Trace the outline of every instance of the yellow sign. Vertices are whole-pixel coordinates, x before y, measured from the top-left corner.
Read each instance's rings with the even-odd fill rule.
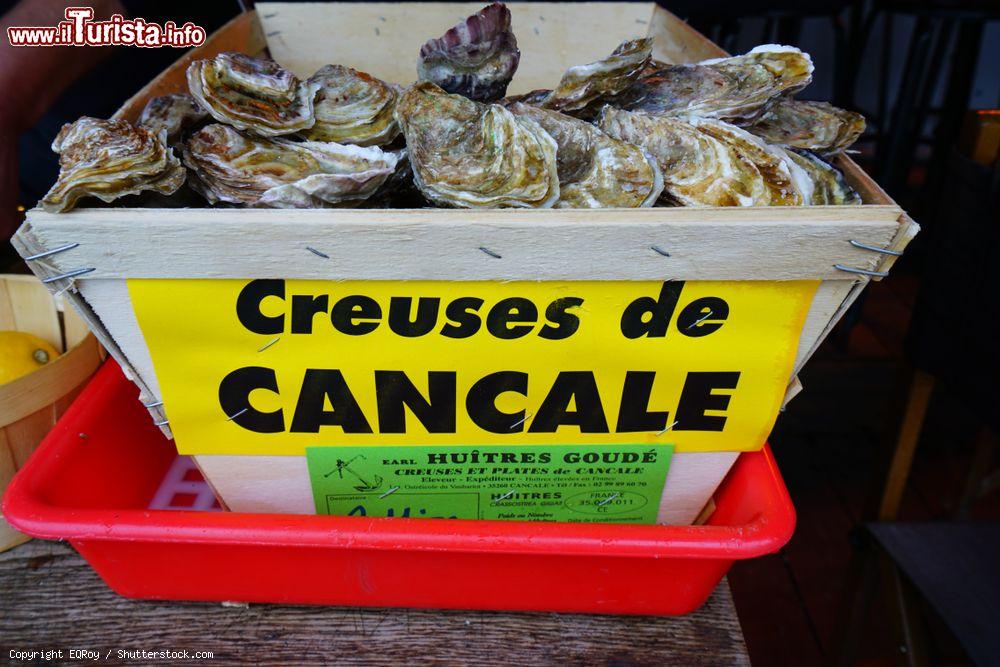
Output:
[[[333,445],[437,445],[673,443],[676,451],[758,450],[771,429],[789,380],[800,333],[817,282],[353,282],[280,280],[129,280],[131,300],[153,359],[166,413],[181,454],[303,455],[306,447]]]

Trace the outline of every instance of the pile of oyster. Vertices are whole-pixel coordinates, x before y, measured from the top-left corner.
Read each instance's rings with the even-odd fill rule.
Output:
[[[41,203],[47,211],[68,211],[85,195],[108,201],[140,193],[151,205],[163,205],[164,194],[184,205],[198,196],[210,205],[293,208],[360,206],[412,207],[630,208],[656,206],[751,206],[855,204],[861,200],[829,161],[850,146],[865,130],[862,116],[824,103],[794,100],[793,95],[811,82],[813,66],[810,56],[790,46],[762,45],[743,55],[686,64],[668,64],[653,59],[651,38],[629,39],[602,60],[569,68],[551,89],[504,97],[521,59],[507,6],[495,2],[423,45],[417,60],[418,81],[406,88],[341,65],[326,65],[304,82],[273,61],[231,52],[191,63],[187,71],[188,92],[152,98],[135,126],[123,120],[82,119],[63,128],[52,147],[60,156],[60,178]]]

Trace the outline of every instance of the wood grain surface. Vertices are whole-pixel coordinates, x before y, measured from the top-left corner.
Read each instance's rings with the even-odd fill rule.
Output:
[[[844,280],[858,277],[835,268],[834,264],[879,271],[887,256],[852,246],[850,239],[876,247],[892,247],[900,229],[900,209],[890,206],[842,206],[838,207],[685,208],[516,210],[406,209],[81,209],[60,215],[33,209],[11,242],[25,255],[75,243],[75,248],[31,263],[31,269],[43,278],[90,269],[80,279],[149,278],[266,278],[348,280],[747,280]],[[50,284],[58,290],[69,284],[57,279]],[[669,257],[652,249],[658,245]]]
[[[745,644],[727,583],[723,581],[703,607],[688,616],[674,618],[345,608],[263,605],[225,607],[220,604],[135,601],[116,596],[68,545],[36,540],[0,555],[0,648],[5,659],[11,649],[63,649],[65,658],[69,648],[101,651],[102,660],[110,650],[112,664],[118,649],[213,651],[214,659],[199,664],[365,664],[564,665],[749,665]]]

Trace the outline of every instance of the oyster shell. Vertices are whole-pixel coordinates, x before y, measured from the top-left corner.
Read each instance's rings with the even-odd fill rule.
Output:
[[[150,130],[154,135],[158,135],[162,131],[166,133],[167,143],[171,146],[179,142],[184,131],[194,126],[207,118],[208,114],[191,95],[184,93],[175,93],[156,97],[149,100],[145,106],[138,120],[138,125]]]
[[[787,149],[786,153],[788,157],[808,174],[813,184],[812,196],[808,203],[812,205],[860,205],[862,201],[860,195],[849,185],[840,171],[810,152],[801,150]]]
[[[313,100],[317,85],[313,82],[303,82],[272,60],[254,58],[240,53],[226,52],[207,60],[198,60],[191,63],[186,71],[190,92],[217,121],[263,136],[275,136],[296,133],[314,125]]]
[[[763,115],[746,129],[772,143],[818,152],[827,155],[840,152],[854,143],[864,131],[866,126],[864,117],[860,114],[842,109],[825,102],[814,102],[786,99],[778,102],[769,108]]]
[[[427,198],[438,204],[457,207],[518,207],[549,208],[558,200],[560,192],[556,158],[557,144],[534,120],[517,117],[498,104],[483,105],[459,95],[449,94],[431,82],[418,82],[403,94],[396,107],[396,116],[405,135],[416,185]]]
[[[442,37],[430,40],[421,47],[418,62],[418,80],[431,81],[447,92],[461,95],[477,101],[490,102],[502,98],[519,64],[520,54],[516,38],[511,30],[511,13],[504,3],[496,2],[485,7],[448,30]]]
[[[543,107],[588,118],[594,116],[604,102],[620,94],[636,80],[650,61],[653,40],[649,37],[622,42],[610,56],[599,61],[570,68],[563,76],[558,86],[538,104]]]
[[[393,114],[399,93],[395,87],[365,73],[339,65],[327,65],[316,72],[308,81],[318,87],[314,103],[315,124],[301,133],[304,138],[314,141],[328,141],[365,146],[390,144],[401,132]]]
[[[394,152],[398,159],[395,171],[372,196],[359,205],[365,208],[421,208],[426,206],[426,201],[414,183],[412,167],[410,163],[407,149],[402,149]]]
[[[499,103],[507,107],[518,102],[538,107],[543,103],[548,96],[552,93],[552,89],[537,89],[524,94],[505,97]]]
[[[658,165],[637,146],[610,137],[590,123],[550,110],[542,109],[521,103],[513,103],[508,108],[514,115],[535,121],[555,140],[558,147],[557,164],[560,186],[560,196],[555,208],[631,208],[652,206],[663,190],[663,180]]]
[[[768,205],[807,205],[811,199],[813,186],[811,178],[797,163],[788,158],[787,153],[779,147],[771,146],[745,130],[720,120],[695,117],[685,119],[699,130],[731,146],[752,162],[757,169],[770,193]]]
[[[733,146],[700,130],[688,122],[677,117],[622,110],[608,106],[603,109],[598,121],[599,127],[612,137],[641,146],[656,160],[663,174],[664,197],[667,201],[687,206],[759,206],[770,204],[770,191],[755,164]]]
[[[185,181],[185,171],[179,161],[165,144],[165,133],[157,135],[142,127],[136,127],[123,120],[105,120],[88,117],[82,117],[73,123],[64,125],[52,144],[52,150],[59,154],[60,172],[57,181],[41,201],[42,209],[51,212],[64,212],[73,208],[81,197],[94,196],[105,202],[110,202],[121,197],[146,191],[154,191],[168,196],[178,190]]]
[[[655,72],[647,73],[622,93],[613,103],[623,108],[654,113],[679,113],[731,120],[755,118],[780,96],[790,94],[803,88],[811,81],[813,65],[809,55],[793,47],[776,45],[762,45],[741,56],[713,59],[686,65],[669,65]]]
[[[190,185],[211,203],[221,202],[279,208],[305,208],[324,207],[363,200],[375,194],[395,172],[400,155],[373,147],[364,147],[325,142],[296,142],[281,138],[270,139],[243,134],[225,125],[211,124],[193,134],[184,145],[184,162],[194,175]]]

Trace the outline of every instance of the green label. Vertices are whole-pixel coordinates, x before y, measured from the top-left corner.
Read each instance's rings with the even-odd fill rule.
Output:
[[[671,444],[656,445],[546,446],[430,446],[308,447],[306,451],[317,514],[393,517],[490,519],[617,523],[655,523],[673,448]]]

